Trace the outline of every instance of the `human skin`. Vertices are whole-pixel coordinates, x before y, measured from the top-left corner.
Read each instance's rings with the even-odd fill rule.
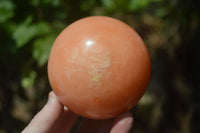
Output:
[[[50,92],[48,101],[41,111],[33,118],[29,124],[22,132],[23,133],[69,133],[71,129],[75,123],[78,117],[79,116],[75,114],[61,104],[54,93]],[[84,119],[77,130],[76,129],[76,133],[86,133],[90,132],[95,133],[126,133],[130,132],[131,129],[133,124],[133,117],[131,113],[130,112],[126,112],[113,119],[105,120],[100,120]]]

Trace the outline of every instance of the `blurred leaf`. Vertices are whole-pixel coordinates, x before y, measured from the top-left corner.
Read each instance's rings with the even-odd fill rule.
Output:
[[[40,67],[41,66],[45,64],[47,62],[49,55],[50,50],[52,45],[56,38],[56,35],[50,35],[44,38],[41,38],[37,39],[34,43],[33,51],[32,55],[33,53],[33,57],[37,62]]]
[[[0,22],[5,22],[6,21],[14,15],[13,9],[14,11],[15,6],[13,2],[8,0],[7,1],[3,0],[5,1],[0,1]]]
[[[39,6],[40,4],[40,0],[32,0],[30,1],[33,6]]]
[[[40,22],[32,26],[36,28],[34,29],[37,29],[36,33],[37,35],[41,35],[48,34],[49,33],[51,29],[48,23],[44,22]]]
[[[47,5],[58,6],[60,4],[60,0],[31,0],[31,4],[35,6],[38,6],[44,4],[42,5]]]
[[[27,89],[32,87],[35,81],[37,74],[34,70],[29,71],[22,79],[21,82],[22,87]]]
[[[107,10],[112,12],[112,11],[116,12],[114,11],[122,11],[120,12],[127,11],[128,10],[129,2],[129,0],[102,0],[102,3],[103,5]]]
[[[161,0],[130,0],[129,9],[131,11],[136,11],[141,10],[147,7],[150,3],[159,1]]]
[[[169,12],[169,9],[164,7],[156,9],[156,14],[158,17],[162,17],[166,16]]]
[[[115,2],[112,0],[102,0],[102,3],[105,8],[109,10],[113,10],[115,6]]]
[[[41,22],[31,25],[30,23],[32,22],[32,17],[28,17],[25,21],[25,22],[19,25],[15,30],[13,34],[13,37],[15,40],[18,48],[22,47],[35,37],[41,35],[43,35],[49,32],[50,30],[50,26],[47,24],[49,23]]]
[[[95,0],[84,0],[86,1],[81,1],[80,6],[82,11],[86,11],[89,10],[95,6],[96,2]]]
[[[50,4],[53,6],[59,6],[61,0],[42,0],[45,2],[43,3]]]

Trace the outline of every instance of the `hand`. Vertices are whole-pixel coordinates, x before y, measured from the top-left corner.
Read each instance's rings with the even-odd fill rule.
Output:
[[[69,133],[71,129],[75,123],[78,117],[79,116],[70,111],[61,104],[57,99],[54,93],[50,92],[48,101],[47,103],[39,113],[34,117],[30,123],[22,132],[23,133]],[[133,121],[133,117],[131,113],[127,112],[123,114],[114,119],[106,120],[97,120],[87,119],[85,118],[82,122],[80,126],[77,130],[76,133],[110,133],[128,133],[132,127]]]

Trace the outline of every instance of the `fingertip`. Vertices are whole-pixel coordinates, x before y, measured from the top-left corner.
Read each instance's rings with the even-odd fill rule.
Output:
[[[133,119],[133,114],[130,112],[127,112],[123,113],[116,118],[114,122],[114,124],[116,124],[121,121],[121,120],[126,121],[133,124],[134,118]]]
[[[25,129],[23,132],[23,133],[27,133],[31,131],[33,132],[31,133],[44,132],[48,132],[48,128],[49,130],[53,124],[58,120],[63,113],[64,112],[64,108],[62,104],[59,101],[56,96],[54,92],[51,91],[49,94],[48,98],[48,102],[46,104],[42,109],[41,111],[37,113],[29,124]]]
[[[117,117],[114,122],[113,125],[112,130],[111,128],[111,133],[116,133],[121,132],[126,133],[130,132],[131,129],[134,121],[133,114],[130,112],[126,112],[122,114]]]
[[[41,112],[45,112],[44,113],[48,111],[48,115],[47,113],[45,116],[48,116],[49,113],[50,116],[50,114],[54,116],[54,118],[59,118],[59,116],[63,114],[64,110],[64,108],[62,104],[58,99],[54,92],[52,91],[51,91],[48,96],[48,101],[44,107],[41,111]]]
[[[48,102],[47,103],[52,101],[55,100],[59,102],[54,92],[52,90],[50,93],[49,91],[48,98]]]

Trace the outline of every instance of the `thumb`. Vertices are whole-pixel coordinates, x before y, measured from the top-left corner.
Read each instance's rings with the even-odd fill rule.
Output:
[[[133,116],[130,112],[126,112],[122,114],[118,117],[116,119],[114,123],[110,133],[129,133],[132,127],[133,123]]]
[[[49,94],[49,98],[47,103],[43,108],[32,120],[29,124],[22,132],[23,133],[45,133],[49,131],[54,124],[60,117],[63,113],[64,112],[64,108],[63,106],[58,100],[53,92],[50,92]]]

